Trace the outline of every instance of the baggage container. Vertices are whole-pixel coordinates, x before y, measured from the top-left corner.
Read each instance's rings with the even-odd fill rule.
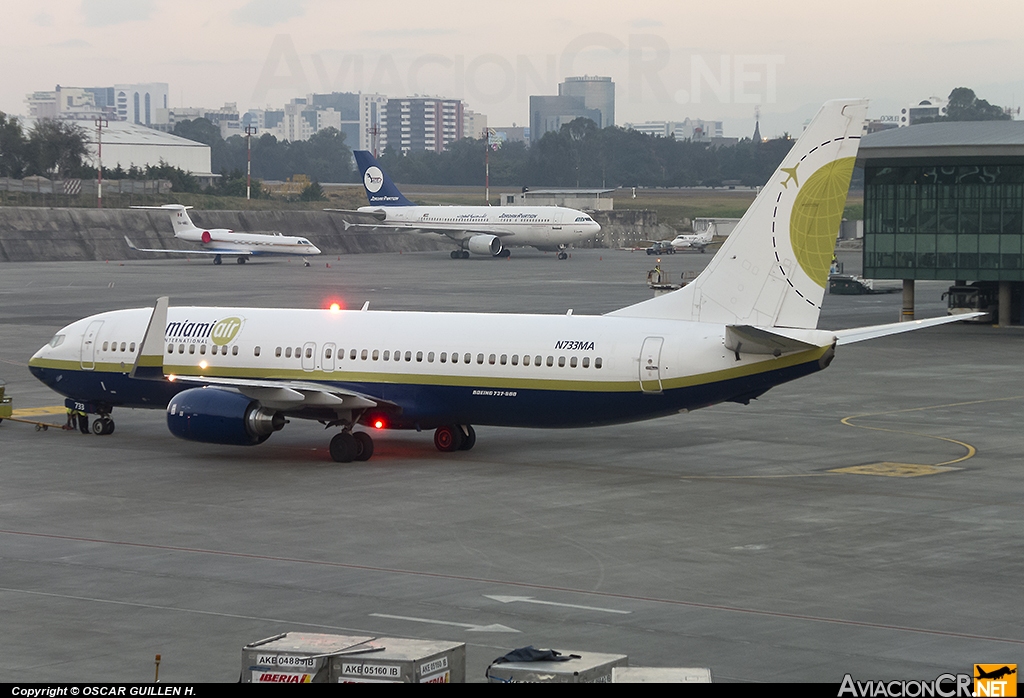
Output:
[[[712,683],[711,669],[707,668],[647,667],[613,667],[612,672],[612,683]]]
[[[464,643],[382,637],[373,639],[373,644],[382,648],[369,653],[345,654],[331,658],[330,682],[337,683],[465,683],[465,666],[466,648]]]
[[[544,661],[492,663],[485,672],[489,683],[537,682],[556,683],[610,683],[612,679],[612,671],[614,667],[624,667],[628,665],[628,655],[606,654],[565,650],[556,650],[564,656],[576,655],[564,661]]]
[[[347,656],[381,649],[382,645],[375,638],[368,636],[349,636],[307,633],[285,633],[245,645],[242,651],[241,683],[329,683],[331,660],[340,654]]]

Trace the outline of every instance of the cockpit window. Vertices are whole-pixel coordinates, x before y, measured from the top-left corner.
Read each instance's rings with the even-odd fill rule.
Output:
[[[58,334],[53,337],[49,343],[50,348],[55,348],[61,345],[64,341],[66,335]]]

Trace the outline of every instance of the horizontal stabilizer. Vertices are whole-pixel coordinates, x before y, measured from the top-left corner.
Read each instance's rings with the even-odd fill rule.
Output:
[[[158,206],[153,206],[133,205],[129,208],[136,209],[161,210],[169,211],[176,210],[186,210],[191,209],[194,207],[178,204],[166,204]]]
[[[900,333],[907,332],[978,317],[986,313],[976,312],[950,316],[943,316],[932,318],[912,321],[891,323],[887,324],[835,331],[838,345],[850,344]]]
[[[815,349],[819,346],[801,340],[785,336],[776,332],[749,325],[730,325],[726,327],[725,344],[726,348],[735,353],[770,355],[778,357],[786,353]]]

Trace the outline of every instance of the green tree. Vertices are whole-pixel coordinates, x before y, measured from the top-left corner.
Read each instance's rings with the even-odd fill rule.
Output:
[[[60,178],[80,174],[83,167],[83,161],[88,152],[86,147],[87,139],[85,131],[75,123],[53,119],[41,119],[36,122],[29,135],[27,147],[28,159],[27,173]]]
[[[0,176],[18,178],[22,176],[26,164],[27,148],[27,142],[19,120],[15,117],[11,117],[0,111]]]
[[[325,200],[326,197],[322,188],[318,181],[314,180],[304,188],[300,195],[300,200],[308,202]]]
[[[946,116],[929,117],[916,120],[916,123],[978,121],[999,120],[1010,120],[1011,116],[1000,107],[978,98],[973,90],[963,87],[959,87],[952,90],[948,98]]]

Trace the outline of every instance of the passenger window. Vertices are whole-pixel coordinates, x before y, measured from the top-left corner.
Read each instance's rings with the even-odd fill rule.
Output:
[[[529,355],[524,355],[523,358],[523,365],[526,366],[530,366],[531,364],[531,356]]]
[[[549,367],[553,366],[553,357],[549,355],[546,361],[546,365]]]
[[[260,346],[255,346],[254,349],[254,355],[255,357],[259,357],[261,352],[261,350]]]
[[[416,355],[416,361],[418,362],[422,362],[423,360],[423,353],[422,351],[418,351]]]
[[[427,361],[431,363],[434,361],[434,352],[429,352],[427,355]]]
[[[237,345],[236,345],[232,347],[232,354],[233,356],[237,356],[239,351],[239,349]],[[224,354],[224,351],[222,351],[222,354]],[[226,350],[226,347],[223,348]]]
[[[126,352],[126,344],[125,342],[121,342],[120,347],[120,351],[124,352],[125,350]]]
[[[129,352],[134,353],[136,348],[136,346],[134,342],[132,342],[129,346]]]
[[[294,354],[295,358],[301,358],[301,347],[296,347],[294,351]]]
[[[406,351],[405,354],[405,361],[408,362],[412,361],[412,352],[410,351]]]
[[[285,357],[287,358],[291,358],[292,351],[292,347],[288,347],[286,348],[285,349]]]
[[[185,345],[183,344],[179,344],[178,347],[178,353],[180,354],[184,354],[185,349]]]
[[[377,361],[379,358],[379,350],[374,349],[372,353],[372,360]]]
[[[470,364],[471,362],[471,354],[469,353],[465,353],[463,357],[463,363]]]
[[[368,357],[368,351],[367,349],[363,349],[360,354],[361,361],[362,360],[366,360]]]
[[[189,354],[194,356],[195,352],[196,345],[192,344],[190,345],[189,346]]]
[[[496,355],[494,354],[490,354],[488,358],[488,362],[490,365],[494,365],[496,361]]]
[[[601,369],[602,367],[602,360],[600,357],[596,357],[594,361],[594,365],[595,369]]]
[[[441,352],[439,358],[440,363],[446,363],[447,359],[447,353],[445,352]]]
[[[517,354],[513,354],[511,358],[511,364],[514,366],[518,365],[518,362],[519,358]]]
[[[483,364],[484,360],[484,355],[481,353],[477,355],[477,363],[481,365]]]
[[[588,368],[590,364],[590,360],[589,357],[584,357],[582,360],[582,367],[584,368]]]
[[[502,354],[500,358],[500,364],[504,366],[507,362],[507,356],[506,354]]]
[[[382,357],[384,361],[388,361],[390,358],[390,351],[386,349],[383,353],[383,357]]]
[[[453,352],[451,356],[451,361],[454,365],[455,364],[459,363],[459,355],[457,352]]]
[[[311,358],[312,356],[312,348],[308,346],[305,350],[305,354],[306,358]]]
[[[573,356],[575,357],[571,357],[570,362],[570,367],[572,368],[576,368],[577,366],[577,357]]]
[[[351,360],[355,360],[357,355],[357,351],[356,349],[352,349],[351,348],[349,357]]]
[[[174,345],[172,344],[168,344],[167,347],[167,352],[168,354],[172,354],[174,350]]]
[[[282,353],[282,348],[280,347],[276,347],[275,352],[275,357],[281,357]]]
[[[558,359],[558,366],[560,367],[564,367],[565,365],[565,357],[561,355]]]
[[[331,348],[327,348],[325,352],[325,358],[329,359],[332,358],[332,350]]]
[[[102,350],[105,351],[109,350],[108,349],[108,342],[104,342],[102,346]]]
[[[204,344],[205,345],[200,345],[200,353],[201,355],[205,355],[206,353],[206,345]]]

